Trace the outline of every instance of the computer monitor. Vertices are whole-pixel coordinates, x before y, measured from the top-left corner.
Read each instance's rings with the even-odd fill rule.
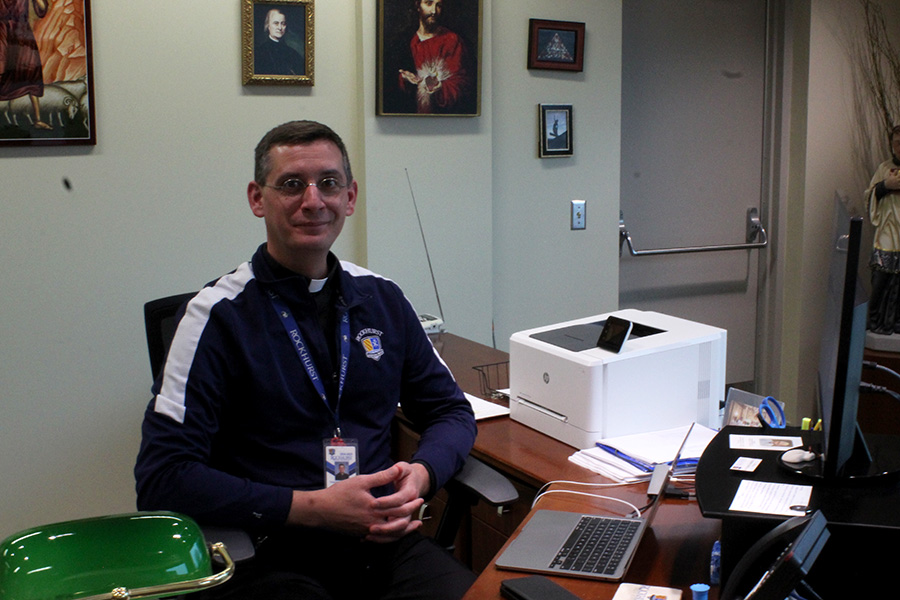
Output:
[[[868,474],[871,458],[857,423],[857,411],[865,342],[868,299],[859,279],[863,218],[849,214],[840,196],[835,194],[835,214],[830,243],[831,253],[825,316],[818,369],[818,390],[823,429],[823,447],[822,476],[827,479],[864,476]]]
[[[834,223],[829,241],[831,254],[825,314],[821,341],[817,391],[823,428],[819,459],[804,463],[790,463],[782,459],[782,466],[792,471],[818,480],[840,484],[892,481],[900,477],[900,436],[868,434],[864,437],[857,423],[857,414],[865,348],[868,299],[859,277],[862,256],[863,218],[850,215],[840,194],[835,194],[835,212]]]

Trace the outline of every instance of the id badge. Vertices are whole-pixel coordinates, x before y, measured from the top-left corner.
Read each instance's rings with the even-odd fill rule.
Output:
[[[358,453],[358,444],[356,440],[335,438],[330,438],[323,441],[324,451],[324,461],[325,483],[326,488],[336,483],[358,475],[359,466]]]

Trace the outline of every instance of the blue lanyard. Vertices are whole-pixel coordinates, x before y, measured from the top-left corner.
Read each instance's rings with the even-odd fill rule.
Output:
[[[273,290],[267,290],[270,300],[316,391],[335,420],[335,434],[336,438],[341,438],[339,414],[339,406],[344,387],[349,362],[350,344],[350,332],[349,313],[345,310],[341,317],[339,325],[340,333],[340,360],[338,394],[333,411],[328,401],[324,385],[296,321],[287,306]]]

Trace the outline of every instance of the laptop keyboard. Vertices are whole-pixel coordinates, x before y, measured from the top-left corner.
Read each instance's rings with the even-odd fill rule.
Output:
[[[550,568],[572,571],[589,572],[604,575],[613,575],[624,557],[625,552],[639,530],[640,520],[627,520],[585,515],[581,519],[550,565]]]

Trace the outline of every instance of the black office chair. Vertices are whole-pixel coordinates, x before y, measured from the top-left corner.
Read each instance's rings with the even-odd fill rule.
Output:
[[[469,455],[465,465],[445,487],[447,502],[433,539],[452,552],[459,528],[468,511],[481,500],[495,507],[507,506],[518,500],[518,493],[509,480],[491,467]],[[166,355],[177,326],[178,310],[197,293],[191,292],[161,298],[147,302],[144,307],[145,326],[152,373],[155,380],[164,364]],[[204,532],[210,532],[214,538],[224,542],[235,562],[240,563],[253,556],[253,545],[246,532],[216,527],[214,533],[204,526]]]

